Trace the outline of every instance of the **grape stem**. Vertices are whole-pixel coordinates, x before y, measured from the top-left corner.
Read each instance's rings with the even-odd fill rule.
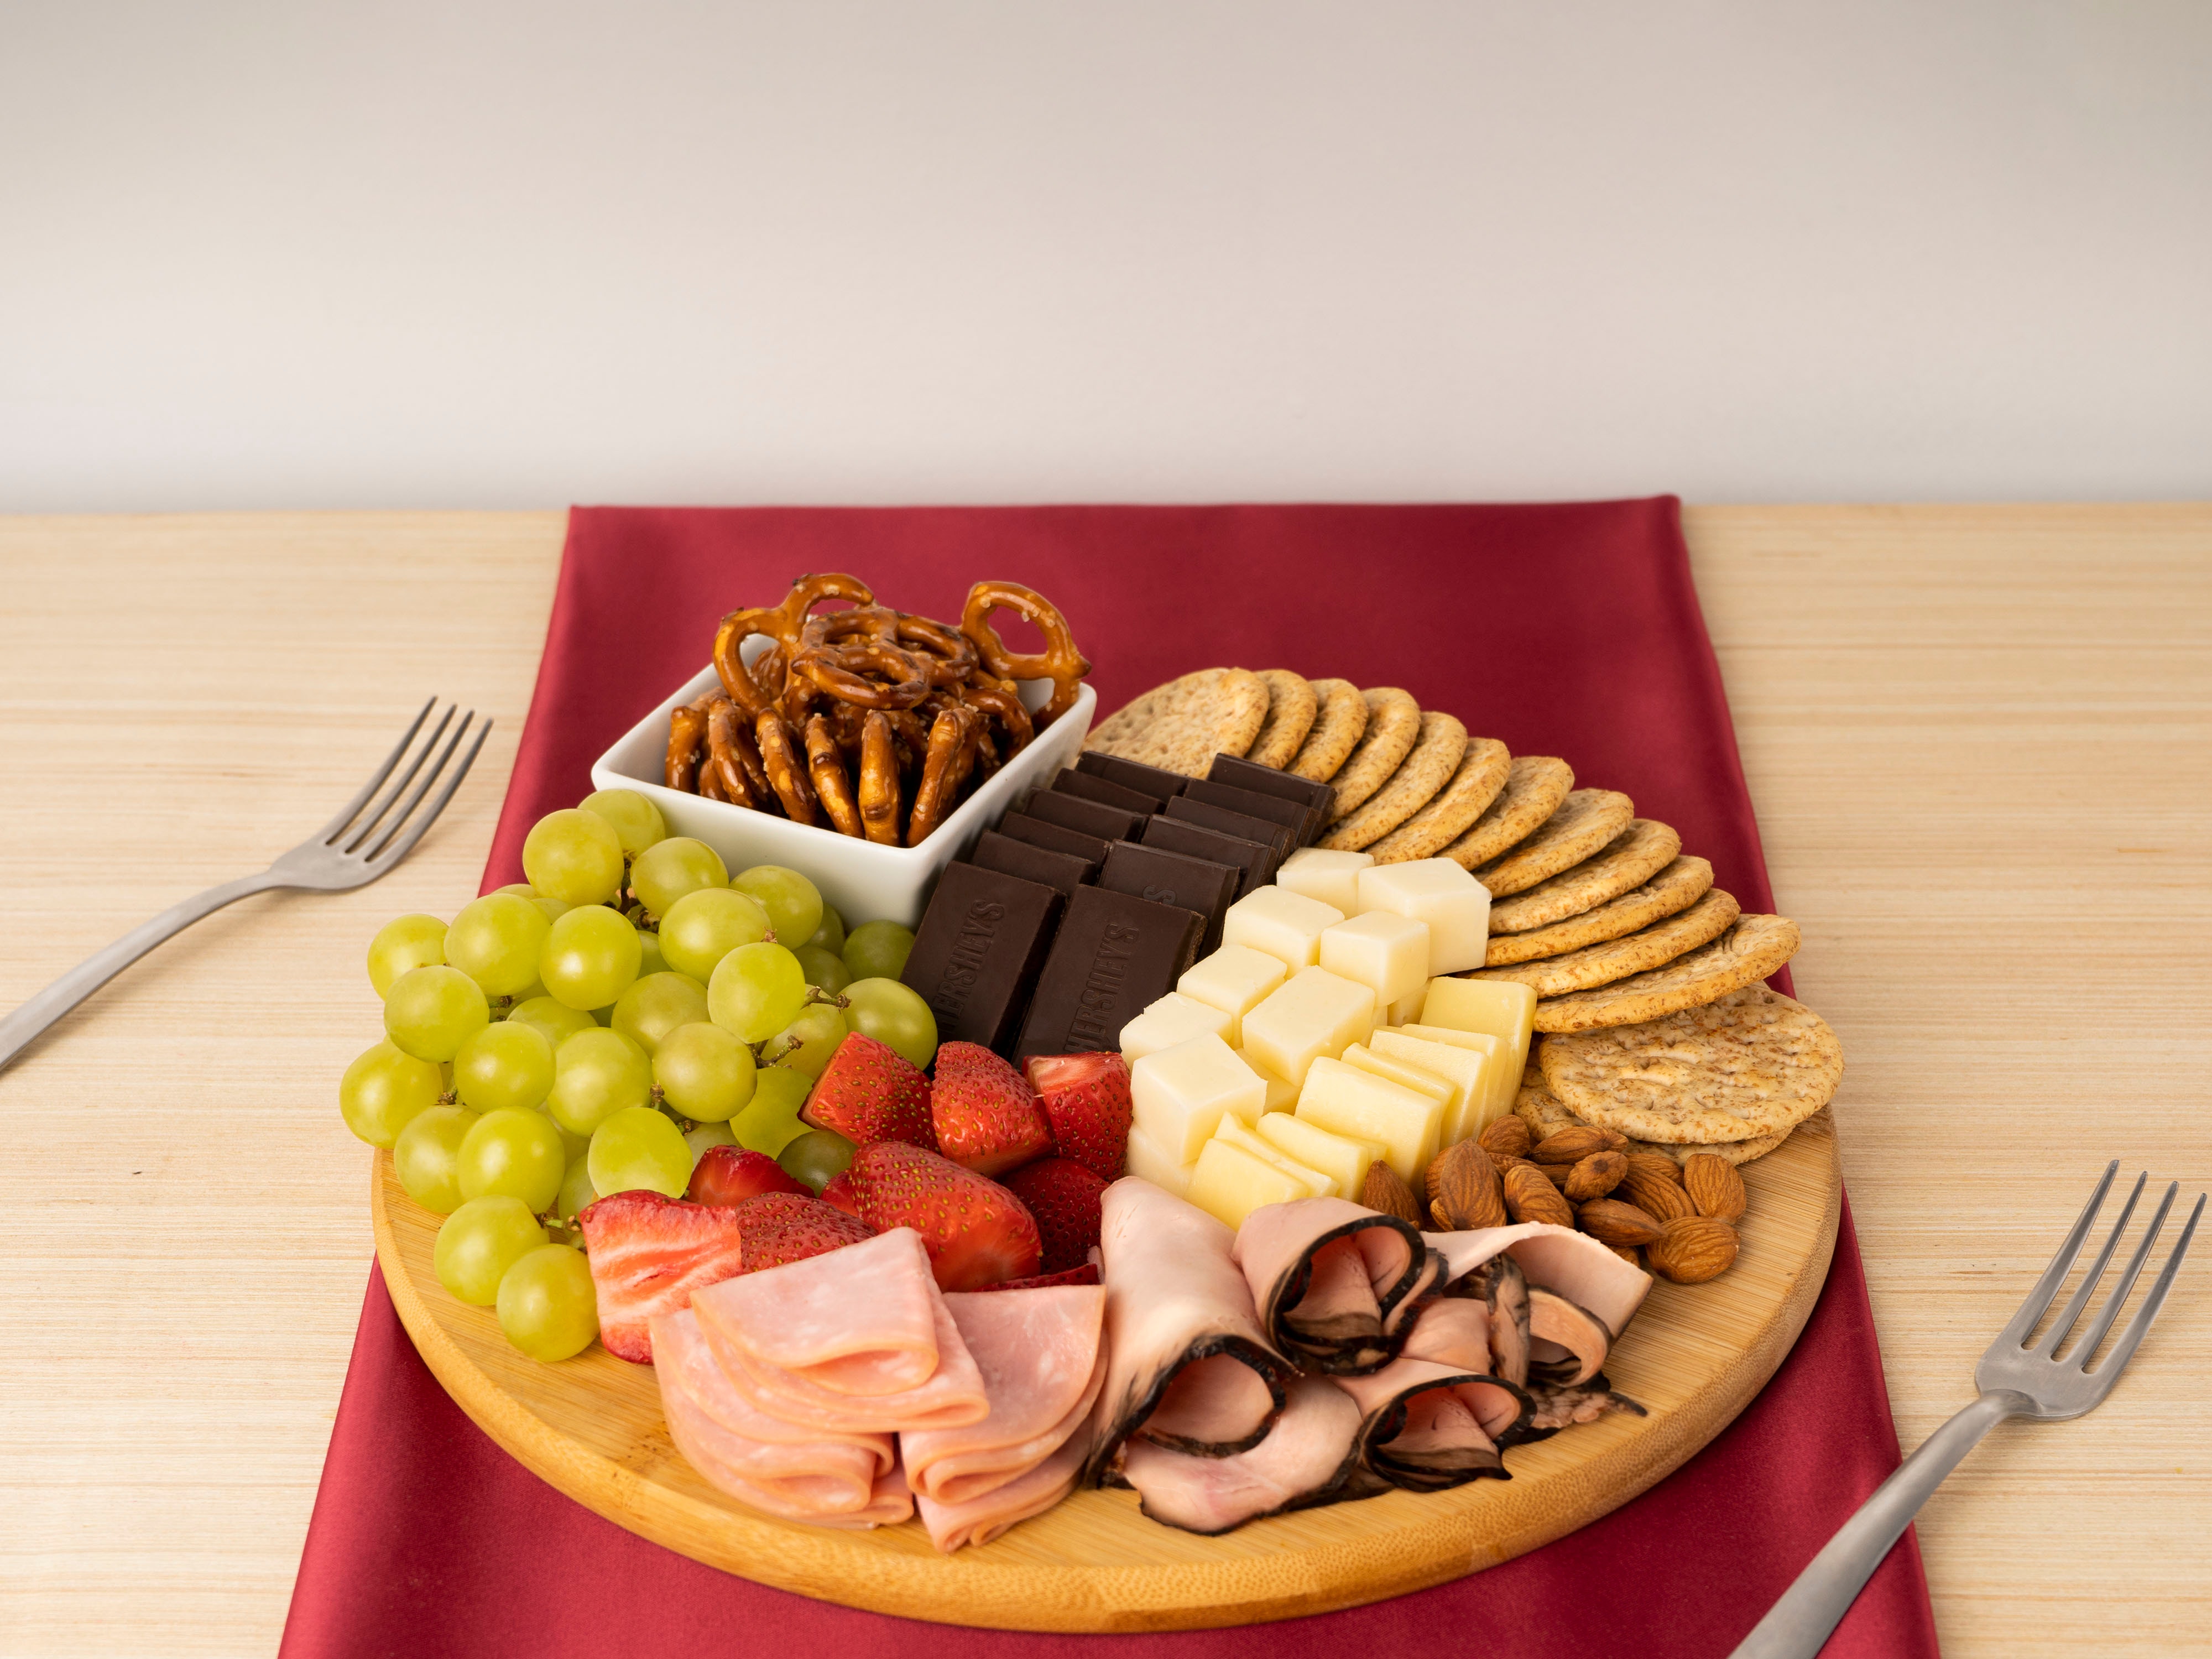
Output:
[[[438,1103],[441,1105],[453,1105],[458,1103],[458,1090],[448,1090],[439,1097]]]
[[[803,1038],[794,1037],[789,1040],[788,1046],[777,1052],[772,1060],[767,1057],[764,1044],[763,1053],[757,1063],[761,1065],[774,1066],[804,1047],[806,1041]]]
[[[806,1003],[833,1006],[842,1009],[850,1008],[850,1000],[839,993],[830,992],[821,987],[809,983],[807,989]]]

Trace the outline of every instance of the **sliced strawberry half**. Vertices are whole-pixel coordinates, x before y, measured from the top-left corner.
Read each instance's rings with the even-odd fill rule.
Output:
[[[761,1152],[725,1144],[710,1147],[696,1165],[685,1196],[693,1202],[730,1206],[769,1192],[811,1194],[811,1189],[783,1170],[775,1160]]]
[[[833,1130],[860,1146],[880,1141],[897,1141],[934,1149],[937,1144],[932,1127],[931,1085],[927,1076],[883,1042],[856,1032],[844,1037],[811,1093],[800,1115],[814,1127]]]
[[[824,1184],[820,1194],[821,1200],[855,1218],[860,1215],[859,1202],[848,1170],[841,1171]]]
[[[1062,1273],[1039,1275],[1024,1279],[1003,1281],[980,1288],[990,1291],[1097,1285],[1102,1282],[1099,1269],[1095,1264],[1087,1264]]]
[[[982,1175],[995,1175],[1033,1160],[1052,1148],[1052,1130],[1029,1085],[1019,1072],[990,1049],[971,1042],[956,1041],[942,1044],[937,1051],[930,1105],[937,1148],[951,1161]]]
[[[743,1272],[740,1212],[728,1207],[672,1200],[650,1191],[627,1191],[600,1198],[579,1215],[594,1286],[601,1340],[609,1352],[634,1363],[652,1363],[649,1322],[653,1316],[685,1309],[693,1292]]]
[[[1036,1222],[1042,1242],[1042,1271],[1048,1275],[1072,1270],[1085,1263],[1090,1250],[1100,1243],[1102,1197],[1109,1183],[1088,1168],[1066,1157],[1052,1157],[1034,1162],[1006,1176],[1005,1183],[1023,1202]]]
[[[966,1291],[1036,1274],[1042,1246],[1036,1223],[1021,1202],[1004,1187],[925,1149],[895,1142],[880,1142],[859,1149],[848,1170],[864,1221],[880,1233],[901,1226],[913,1227],[924,1241],[938,1284],[945,1291]]]
[[[1127,1142],[1133,1118],[1129,1070],[1121,1054],[1110,1052],[1031,1056],[1027,1062],[1027,1078],[1048,1120],[1058,1154],[1084,1165],[1107,1182],[1117,1181],[1125,1173]]]

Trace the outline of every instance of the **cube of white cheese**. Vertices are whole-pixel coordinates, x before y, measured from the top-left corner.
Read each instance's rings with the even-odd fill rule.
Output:
[[[1440,858],[1375,866],[1357,877],[1359,913],[1384,910],[1428,924],[1431,970],[1431,975],[1446,975],[1482,966],[1486,959],[1490,895],[1471,874],[1450,859]]]
[[[1119,1040],[1123,1058],[1133,1066],[1139,1059],[1207,1032],[1231,1042],[1236,1017],[1197,999],[1171,992],[1155,1000],[1122,1027]]]
[[[1283,1167],[1218,1139],[1207,1140],[1195,1164],[1185,1197],[1233,1229],[1237,1228],[1252,1212],[1266,1206],[1312,1196],[1306,1183]]]
[[[1326,928],[1345,920],[1345,912],[1280,886],[1262,886],[1231,905],[1224,915],[1223,944],[1244,945],[1278,957],[1292,971],[1317,963],[1320,935]]]
[[[1241,1028],[1244,1049],[1257,1062],[1297,1086],[1303,1086],[1309,1066],[1318,1057],[1336,1058],[1352,1042],[1364,1040],[1372,1030],[1376,1006],[1371,989],[1315,966],[1299,970],[1243,1017]]]
[[[1179,1164],[1194,1161],[1225,1114],[1249,1123],[1261,1115],[1266,1094],[1265,1084],[1217,1035],[1207,1033],[1140,1058],[1131,1069],[1133,1120],[1168,1158]]]
[[[1425,988],[1430,977],[1430,951],[1427,924],[1388,910],[1374,910],[1354,916],[1325,929],[1320,939],[1318,965],[1331,972],[1366,985],[1375,991],[1379,1006],[1397,1003]]]
[[[1309,847],[1294,851],[1278,869],[1274,883],[1303,896],[1329,905],[1349,916],[1358,909],[1357,879],[1359,872],[1375,864],[1372,855],[1364,852]]]
[[[1427,1025],[1485,1033],[1499,1037],[1509,1051],[1510,1068],[1515,1087],[1528,1057],[1536,994],[1533,988],[1515,981],[1437,978],[1431,982],[1418,1022]]]
[[[1386,1148],[1384,1160],[1409,1185],[1417,1182],[1439,1147],[1443,1109],[1442,1103],[1340,1060],[1321,1058],[1312,1062],[1300,1094],[1296,1116],[1334,1133],[1378,1141]]]
[[[1502,1039],[1489,1035],[1417,1024],[1402,1028],[1400,1036],[1476,1053],[1485,1059],[1482,1093],[1470,1097],[1462,1123],[1462,1133],[1450,1139],[1462,1139],[1480,1133],[1482,1128],[1512,1109],[1517,1097],[1520,1073],[1513,1065],[1510,1050]]]
[[[1303,1164],[1334,1179],[1339,1195],[1357,1200],[1362,1196],[1370,1165],[1385,1154],[1386,1148],[1380,1142],[1334,1133],[1285,1111],[1266,1114],[1255,1127],[1258,1135]]]
[[[1234,1047],[1242,1042],[1239,1030],[1243,1015],[1284,981],[1290,971],[1286,963],[1275,956],[1240,945],[1224,945],[1187,970],[1177,981],[1177,993],[1224,1012],[1230,1016],[1230,1029],[1223,1036]]]
[[[1446,1144],[1455,1110],[1463,1101],[1463,1091],[1444,1077],[1398,1055],[1380,1053],[1364,1043],[1349,1045],[1342,1056],[1343,1061],[1435,1100],[1441,1109],[1439,1145]]]
[[[1309,1196],[1346,1196],[1338,1191],[1332,1177],[1305,1165],[1232,1117],[1224,1116],[1214,1137],[1282,1168],[1307,1184]]]
[[[1177,1164],[1145,1131],[1133,1127],[1127,1140],[1127,1174],[1149,1181],[1179,1197],[1185,1196],[1195,1160]]]
[[[1416,1036],[1410,1030],[1378,1030],[1369,1042],[1375,1054],[1401,1061],[1445,1079],[1455,1091],[1446,1108],[1440,1142],[1447,1146],[1477,1133],[1491,1121],[1492,1064],[1488,1052],[1479,1047],[1457,1045]]]
[[[1267,1091],[1262,1114],[1272,1115],[1286,1113],[1294,1106],[1297,1091],[1296,1086],[1269,1066],[1258,1060],[1246,1049],[1240,1047],[1233,1051],[1260,1076]]]
[[[1398,1027],[1418,1020],[1426,992],[1425,981],[1423,986],[1405,998],[1389,1006],[1382,1023],[1387,1026]]]

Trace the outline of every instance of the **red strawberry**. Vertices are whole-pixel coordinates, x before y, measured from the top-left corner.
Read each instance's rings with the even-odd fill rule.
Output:
[[[896,1142],[879,1142],[859,1149],[848,1172],[860,1204],[861,1218],[880,1233],[901,1226],[913,1227],[923,1238],[939,1286],[945,1291],[975,1290],[1007,1279],[1029,1277],[1037,1272],[1041,1244],[1036,1222],[1008,1189],[932,1152]]]
[[[760,1152],[728,1145],[711,1146],[696,1165],[685,1195],[690,1201],[729,1206],[759,1194],[774,1192],[811,1194],[811,1189],[786,1173],[775,1160]]]
[[[860,1146],[888,1139],[934,1149],[937,1144],[932,1128],[929,1080],[921,1071],[884,1043],[857,1032],[844,1037],[810,1095],[801,1115],[814,1127],[833,1130]]]
[[[1075,1268],[1086,1262],[1089,1251],[1101,1241],[1101,1199],[1108,1183],[1090,1170],[1066,1157],[1052,1157],[1035,1162],[1006,1177],[1005,1183],[1031,1212],[1042,1238],[1042,1271],[1048,1276]]]
[[[955,1041],[938,1048],[930,1107],[937,1147],[950,1159],[981,1175],[994,1175],[1030,1161],[1052,1148],[1051,1128],[1023,1075],[994,1052],[975,1043]]]
[[[1110,1051],[1030,1057],[1026,1074],[1050,1125],[1057,1153],[1082,1164],[1109,1182],[1121,1178],[1125,1171],[1127,1142],[1133,1119],[1129,1071],[1121,1056]]]
[[[579,1217],[595,1289],[601,1340],[609,1352],[633,1363],[652,1363],[649,1322],[653,1316],[687,1308],[692,1292],[744,1272],[739,1212],[730,1208],[671,1200],[652,1191],[635,1190],[611,1194],[588,1206]]]
[[[1050,1288],[1063,1286],[1093,1286],[1102,1283],[1098,1267],[1093,1264],[1086,1263],[1083,1266],[1065,1272],[1004,1281],[981,1288],[990,1291]]]
[[[860,1212],[854,1188],[848,1171],[841,1171],[824,1185],[820,1194],[821,1200],[836,1208],[857,1218]]]
[[[752,1273],[825,1254],[873,1237],[876,1231],[858,1217],[845,1212],[807,1194],[770,1193],[749,1199],[737,1208],[742,1240],[742,1272]]]

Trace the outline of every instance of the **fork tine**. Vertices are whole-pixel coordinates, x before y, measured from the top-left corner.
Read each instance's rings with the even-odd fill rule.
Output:
[[[2054,1355],[2089,1300],[2130,1219],[2147,1182],[2147,1171],[2140,1173],[2122,1211],[2094,1263],[2085,1273],[2071,1299],[2033,1352],[2048,1358]]]
[[[381,847],[370,858],[394,863],[405,857],[428,827],[436,821],[468,773],[491,729],[492,722],[487,719],[479,725],[475,739],[440,793],[407,829],[404,836],[388,848]]]
[[[405,799],[383,824],[375,843],[362,854],[364,859],[374,859],[404,830],[409,818],[422,799],[435,783],[469,731],[474,715],[473,709],[464,714],[434,763]],[[361,839],[363,842],[368,838],[366,831]]]
[[[2123,1332],[2106,1361],[2093,1374],[2100,1379],[2113,1379],[2126,1364],[2160,1310],[2181,1261],[2190,1246],[2205,1206],[2206,1194],[2200,1194],[2183,1232],[2144,1302]],[[2091,1346],[2084,1355],[2084,1365],[2095,1351]]]
[[[419,711],[396,746],[349,804],[320,830],[319,839],[327,844],[343,830],[386,779],[410,746],[437,700],[434,696]]]
[[[2086,1370],[2098,1346],[2118,1316],[2156,1240],[2178,1193],[2178,1183],[2170,1183],[2124,1274],[2087,1336],[2068,1353],[2064,1363],[2075,1364]]]
[[[339,850],[349,854],[354,853],[374,833],[428,758],[431,756],[456,713],[456,705],[448,704],[420,749],[416,750],[406,768],[350,830],[350,837]]]
[[[1998,1340],[2024,1346],[2038,1320],[2049,1305],[2069,1271],[2116,1175],[2119,1162],[2115,1158],[2108,1165],[2081,1215],[2067,1236],[2060,1249]]]

